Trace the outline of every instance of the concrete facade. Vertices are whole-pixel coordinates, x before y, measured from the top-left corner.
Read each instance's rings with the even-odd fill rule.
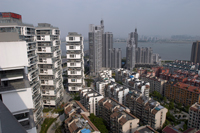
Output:
[[[82,36],[83,35],[78,34],[74,32],[70,32],[66,38],[66,42],[67,42],[66,46],[67,54],[66,53],[67,61],[67,65],[68,83],[68,90],[71,91],[78,91],[83,88],[84,84],[85,86],[84,75],[84,56],[83,47],[84,49],[83,40],[84,40]]]
[[[5,43],[10,42],[14,42],[14,43],[7,45],[2,45],[1,52],[1,53],[5,53],[5,51],[7,51],[6,47],[10,49],[7,53],[2,56],[3,57],[7,57],[1,59],[2,62],[7,63],[7,66],[3,66],[3,63],[1,67],[9,67],[17,65],[23,60],[24,63],[29,63],[27,64],[20,65],[25,66],[25,70],[27,73],[28,80],[31,88],[34,110],[34,120],[37,126],[43,120],[42,115],[43,117],[42,108],[43,110],[43,105],[41,101],[40,85],[39,78],[39,74],[37,61],[36,40],[35,27],[32,25],[23,23],[21,19],[11,18],[13,17],[8,17],[6,18],[0,18],[0,41]],[[18,45],[20,47],[16,47],[19,42],[17,41],[24,41],[26,46],[22,48],[22,45]],[[27,54],[23,55],[22,55],[25,51],[26,53]],[[21,56],[22,57],[18,58],[17,58],[20,54]]]
[[[37,52],[39,60],[38,64],[39,68],[39,76],[41,83],[41,88],[40,86],[42,93],[43,105],[46,107],[57,107],[61,102],[63,98],[63,92],[64,90],[62,82],[63,82],[62,73],[61,51],[60,48],[61,43],[60,38],[60,30],[56,27],[54,27],[47,23],[39,23],[37,27],[36,26],[36,31],[37,39],[36,37],[37,43]]]
[[[102,67],[102,50],[103,36],[104,30],[103,21],[101,21],[101,26],[95,26],[91,24],[89,27],[89,29],[90,29],[88,34],[89,42],[89,55],[90,63],[89,61],[90,69],[90,74],[94,76],[96,76],[101,69]]]

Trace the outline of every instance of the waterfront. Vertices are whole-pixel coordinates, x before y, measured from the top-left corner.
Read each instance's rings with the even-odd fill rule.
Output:
[[[153,49],[153,53],[157,53],[161,56],[162,60],[176,60],[174,59],[183,60],[190,60],[191,51],[192,43],[161,43],[143,42],[139,42],[138,45],[140,47],[151,47]],[[122,57],[125,57],[126,55],[126,42],[114,42],[113,47],[116,48],[121,48],[122,52]],[[62,51],[62,55],[65,56],[66,54],[65,42],[62,42],[61,47]],[[88,42],[84,42],[84,51],[85,51],[89,49]]]

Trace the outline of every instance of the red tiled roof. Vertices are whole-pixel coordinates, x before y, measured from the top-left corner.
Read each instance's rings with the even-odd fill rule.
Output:
[[[124,125],[127,121],[123,116],[119,121],[120,126],[121,125]]]
[[[72,110],[71,106],[67,106],[69,107],[65,108],[65,113],[67,114]]]
[[[79,108],[80,106],[82,110],[86,112],[88,112],[88,111],[79,101],[75,101],[79,106]]]
[[[195,107],[190,107],[190,110],[197,112],[199,110],[195,108],[193,108]]]
[[[191,131],[195,132],[192,130],[195,130],[195,128],[190,128],[183,132],[184,133],[191,133]]]
[[[174,84],[174,87],[178,87],[182,89],[189,90],[187,91],[192,91],[192,92],[200,94],[200,88],[195,86],[191,86],[191,85],[180,82],[176,82],[178,83]]]
[[[166,126],[162,131],[165,133],[179,133],[179,132],[168,126]]]

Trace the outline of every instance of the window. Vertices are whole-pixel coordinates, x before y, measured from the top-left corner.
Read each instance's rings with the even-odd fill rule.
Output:
[[[77,79],[71,79],[71,82],[76,82]]]
[[[74,71],[71,71],[71,74],[76,74],[78,72]]]
[[[28,118],[29,114],[27,111],[26,113],[18,114],[14,115],[17,120]]]
[[[75,57],[74,53],[72,56],[70,53],[70,58],[74,58]]]
[[[69,46],[69,49],[75,49],[75,46]]]
[[[69,37],[69,40],[73,40],[73,37]]]
[[[70,66],[75,66],[75,63],[70,63]]]
[[[73,91],[74,89],[75,91],[76,87],[71,87]]]

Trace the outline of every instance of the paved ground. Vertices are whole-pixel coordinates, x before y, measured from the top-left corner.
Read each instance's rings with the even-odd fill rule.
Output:
[[[55,123],[59,123],[60,126],[62,123],[63,120],[64,122],[65,117],[63,113],[62,115],[60,115],[54,123],[48,128],[47,133],[55,133],[55,131],[53,127],[55,124]]]

